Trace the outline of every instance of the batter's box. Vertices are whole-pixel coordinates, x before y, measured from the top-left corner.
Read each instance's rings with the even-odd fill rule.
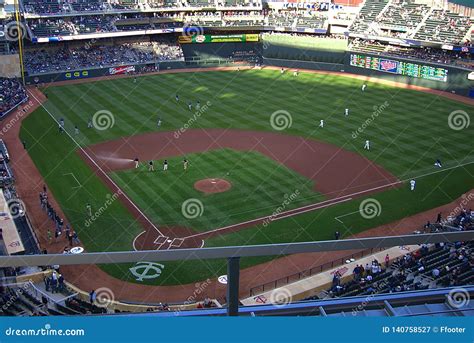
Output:
[[[169,237],[167,236],[158,236],[154,241],[153,243],[157,245],[161,245],[160,246],[167,242],[167,241]]]
[[[174,238],[170,246],[173,247],[178,247],[176,248],[182,247],[180,246],[184,243],[184,239],[182,238]]]

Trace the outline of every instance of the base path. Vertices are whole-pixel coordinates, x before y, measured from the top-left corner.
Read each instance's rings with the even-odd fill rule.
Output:
[[[331,144],[295,136],[269,132],[220,129],[189,129],[177,140],[172,132],[155,132],[122,138],[90,146],[84,149],[105,172],[134,168],[133,158],[138,157],[141,161],[156,160],[219,149],[228,148],[240,151],[256,151],[314,181],[314,190],[323,194],[328,198],[335,198],[356,193],[370,189],[377,189],[385,185],[397,182],[397,178],[380,166],[360,155]],[[347,172],[347,165],[351,168],[351,172]]]
[[[19,136],[21,122],[25,118],[46,100],[43,94],[33,87],[29,87],[29,92],[33,93],[39,101],[33,99],[24,106],[25,112],[15,111],[2,121],[2,136],[8,147],[11,158],[11,164],[16,180],[17,193],[26,205],[27,212],[42,248],[52,252],[61,253],[66,241],[49,242],[46,233],[51,223],[45,212],[41,210],[38,201],[38,195],[42,188],[44,180],[22,145]],[[109,288],[117,300],[126,300],[144,303],[169,302],[183,302],[195,293],[196,287],[195,283],[173,286],[148,286],[130,283],[114,278],[95,265],[62,266],[61,270],[67,281],[86,291],[103,287]],[[346,256],[353,252],[333,252],[291,255],[276,259],[269,262],[241,270],[240,291],[242,297],[248,297],[250,289],[266,282],[305,270]],[[466,208],[474,207],[473,190],[470,194],[470,201],[466,204],[465,197],[454,201],[449,204],[373,229],[365,231],[354,237],[368,237],[406,234],[418,229],[428,220],[434,221],[438,212],[448,214],[461,204]],[[196,300],[201,300],[206,296],[213,298],[225,298],[226,287],[214,279]],[[370,77],[343,73],[331,73],[347,77],[351,77],[372,82],[379,82],[402,88],[414,89],[413,86]],[[473,105],[473,100],[446,92],[417,88],[416,90],[434,94]],[[213,71],[235,70],[237,68],[207,68],[203,69],[174,70],[169,72],[186,72],[191,73]],[[55,199],[53,194],[49,194],[49,200],[58,211],[60,216],[67,219]],[[100,78],[71,81],[78,83],[86,83],[100,80]],[[323,73],[315,71],[304,71],[300,72],[317,73]],[[55,83],[50,85],[59,87],[60,83]],[[70,84],[70,80],[61,84]],[[114,76],[109,79],[118,78]]]
[[[381,167],[364,157],[331,144],[299,137],[269,132],[215,129],[193,129],[187,131],[177,140],[172,132],[153,132],[119,139],[93,145],[79,151],[81,156],[105,183],[109,185],[114,193],[122,194],[119,198],[146,230],[134,240],[133,248],[137,250],[145,248],[160,249],[200,247],[205,239],[215,236],[234,232],[261,224],[267,217],[257,218],[241,223],[201,233],[193,233],[182,236],[183,228],[154,227],[142,212],[133,204],[131,199],[124,195],[105,173],[113,171],[135,168],[133,160],[136,156],[140,161],[156,160],[225,148],[229,148],[241,151],[256,151],[314,181],[314,190],[325,195],[328,200],[278,214],[278,220],[333,205],[363,195],[400,185],[398,179]],[[195,186],[210,193],[227,190],[231,185],[226,180],[200,180]],[[347,172],[347,165],[351,165],[351,173]]]

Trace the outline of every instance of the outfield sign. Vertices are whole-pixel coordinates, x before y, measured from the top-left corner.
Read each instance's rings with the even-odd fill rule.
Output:
[[[357,54],[351,54],[350,59],[350,65],[361,68],[368,69],[394,74],[402,75],[410,77],[425,79],[429,80],[447,82],[448,70],[444,68],[409,62],[394,60],[385,58],[368,56]]]
[[[233,35],[205,35],[183,36],[179,37],[179,44],[198,43],[229,43],[242,42],[240,43],[249,42],[259,42],[259,34],[237,34]]]

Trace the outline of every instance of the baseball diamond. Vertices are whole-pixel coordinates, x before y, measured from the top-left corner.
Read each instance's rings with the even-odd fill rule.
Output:
[[[474,243],[471,239],[474,226],[474,83],[473,8],[469,2],[410,0],[259,1],[198,1],[102,0],[84,1],[0,0],[0,207],[0,316],[111,315],[118,313],[169,316],[207,316],[234,315],[259,316],[399,316],[412,320],[413,316],[471,316],[474,308]],[[450,337],[470,332],[447,326],[441,331]]]

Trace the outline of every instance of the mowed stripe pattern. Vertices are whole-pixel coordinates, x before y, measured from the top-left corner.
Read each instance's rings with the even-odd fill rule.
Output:
[[[175,131],[190,123],[196,128],[221,128],[271,130],[270,117],[275,111],[284,110],[291,114],[292,123],[283,133],[327,141],[364,155],[403,179],[429,172],[435,159],[440,158],[446,166],[464,164],[473,160],[473,147],[469,138],[473,131],[472,127],[459,131],[451,130],[448,125],[448,117],[451,112],[460,110],[472,113],[472,107],[427,94],[370,83],[365,93],[360,90],[361,81],[332,75],[304,74],[295,77],[288,73],[282,75],[278,71],[254,70],[242,72],[210,72],[195,74],[170,74],[140,77],[135,84],[131,78],[50,88],[46,91],[51,100],[46,106],[57,118],[64,117],[70,131],[77,124],[81,131],[78,141],[83,145],[155,130]],[[88,118],[100,110],[108,110],[114,115],[115,123],[112,128],[102,131],[86,128]],[[198,100],[204,106],[209,101],[209,108],[196,115],[195,105]],[[371,141],[373,149],[369,152],[362,150],[366,138]],[[324,128],[317,127],[322,118],[325,122]],[[348,117],[343,114],[346,107],[351,111]],[[191,112],[187,106],[190,101],[194,104]],[[158,117],[162,120],[161,127],[157,127]],[[176,103],[175,94],[180,96],[180,101]]]
[[[181,158],[168,159],[169,167],[165,173],[162,168],[162,161],[155,161],[155,172],[149,172],[147,164],[142,164],[139,170],[130,170],[111,173],[113,178],[141,209],[142,207],[152,221],[161,225],[190,227],[201,232],[272,214],[273,212],[287,210],[323,200],[322,195],[313,192],[313,182],[282,165],[256,152],[240,152],[230,149],[220,149],[198,154],[191,154],[186,157],[190,162],[188,170],[184,171]],[[226,192],[215,194],[206,194],[194,189],[194,182],[208,178],[222,178],[232,183],[232,188]],[[201,208],[195,215],[189,215],[181,206],[191,199],[195,200]]]

